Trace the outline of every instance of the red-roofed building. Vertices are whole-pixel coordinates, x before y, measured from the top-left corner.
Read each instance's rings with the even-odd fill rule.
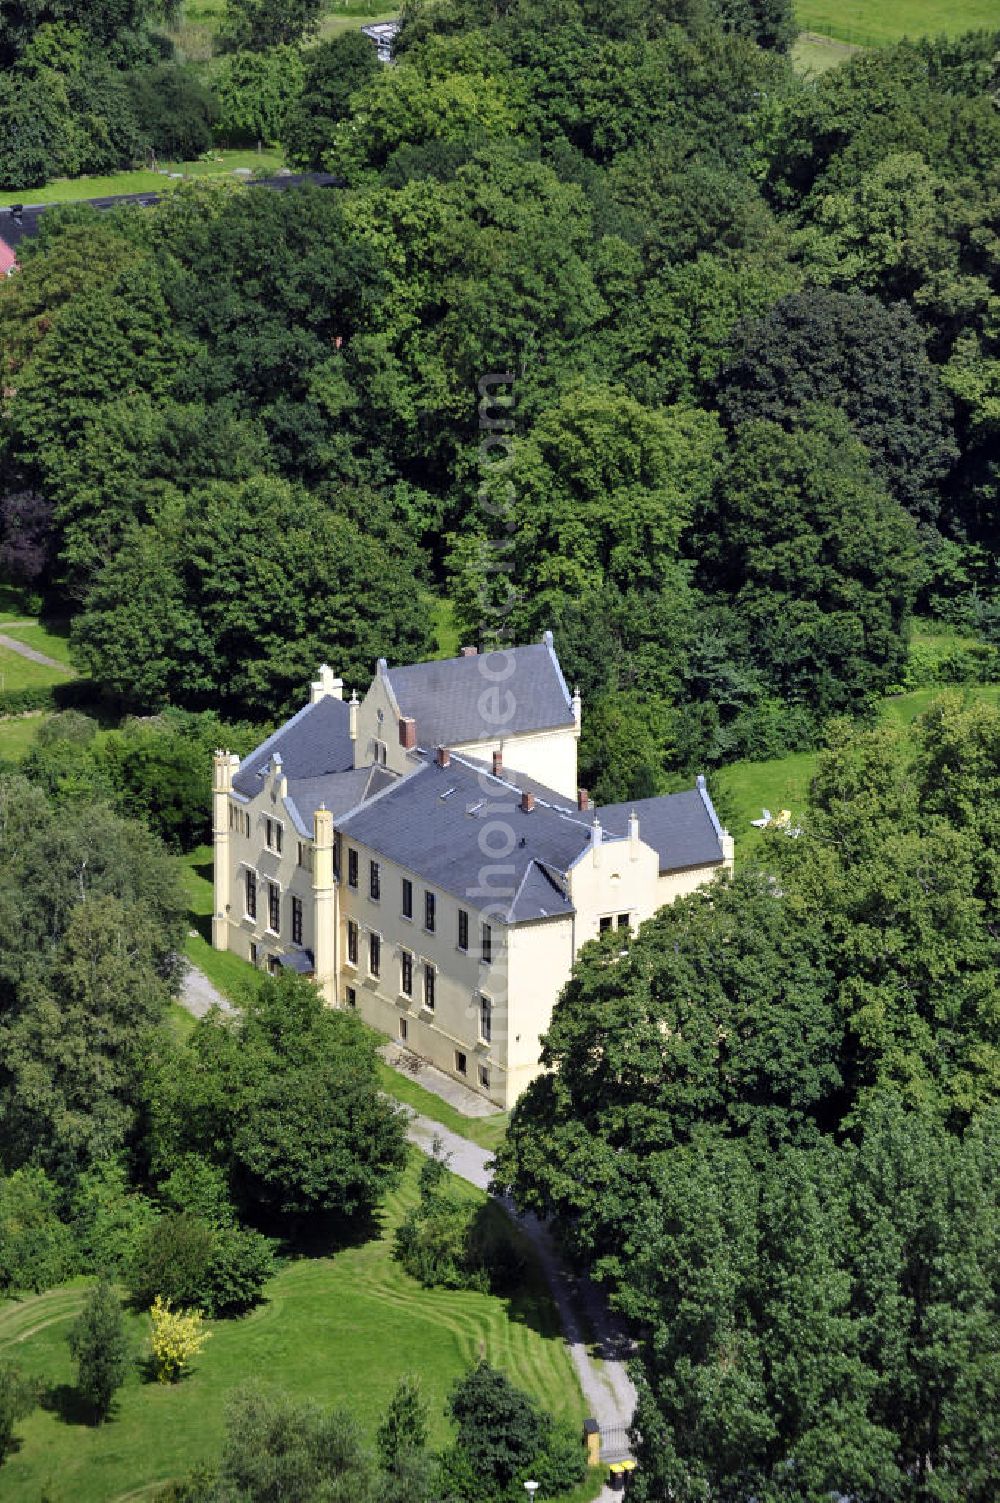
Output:
[[[7,277],[17,268],[18,264],[15,253],[4,240],[0,237],[0,276]]]

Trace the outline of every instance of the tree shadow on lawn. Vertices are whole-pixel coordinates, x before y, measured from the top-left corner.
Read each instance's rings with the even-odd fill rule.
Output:
[[[211,915],[194,914],[188,913],[187,918],[188,923],[208,945],[212,946],[212,919]]]
[[[330,1258],[347,1249],[360,1247],[379,1240],[384,1234],[383,1216],[380,1209],[350,1218],[345,1218],[334,1214],[305,1217],[277,1217],[272,1220],[259,1219],[256,1223],[256,1229],[278,1238],[281,1258],[290,1261],[303,1259]]]
[[[69,1425],[81,1425],[89,1428],[96,1427],[99,1422],[93,1406],[79,1391],[74,1385],[67,1383],[48,1385],[39,1395],[39,1405],[42,1409],[56,1414],[62,1423]]]

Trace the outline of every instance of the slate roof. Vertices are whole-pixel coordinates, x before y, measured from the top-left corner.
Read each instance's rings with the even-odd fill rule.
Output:
[[[377,766],[365,768],[304,779],[289,778],[286,802],[301,833],[311,837],[313,832],[313,815],[322,804],[336,817],[346,814],[396,780],[393,774]]]
[[[518,923],[570,913],[574,907],[563,889],[564,875],[588,848],[595,811],[580,811],[558,794],[517,773],[495,780],[482,764],[453,754],[446,769],[429,760],[335,824],[342,835],[381,853],[434,886],[478,907],[503,901],[505,922]],[[722,862],[716,821],[706,794],[698,789],[637,803],[641,837],[660,852],[662,870]],[[494,820],[509,824],[516,842],[509,853],[485,854],[480,838],[486,824]],[[631,805],[616,805],[597,811],[606,836],[625,837]],[[529,813],[520,809],[520,789],[535,792],[535,806]]]
[[[639,818],[640,838],[658,852],[661,872],[701,866],[721,861],[720,826],[706,789],[704,778],[700,777],[694,789],[664,796],[604,807],[598,811],[605,833],[617,836],[627,834],[628,814],[634,809]]]
[[[315,703],[307,704],[248,756],[233,779],[234,791],[246,797],[253,797],[259,792],[274,752],[281,756],[283,771],[289,781],[314,780],[325,775],[354,770],[353,746],[349,732],[349,705],[330,696],[325,696]]]
[[[510,735],[568,727],[574,724],[573,704],[553,648],[550,632],[541,643],[487,654],[455,658],[389,669],[385,672],[402,715],[415,718],[418,745],[427,749],[465,744]],[[513,696],[514,714],[500,726],[489,715],[489,705],[481,707],[481,696],[495,690]]]

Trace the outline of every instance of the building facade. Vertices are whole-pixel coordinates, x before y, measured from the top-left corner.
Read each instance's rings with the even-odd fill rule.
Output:
[[[244,761],[219,751],[214,766],[215,895],[212,942],[272,971],[286,966],[314,977],[328,1003],[357,1009],[366,1022],[506,1109],[538,1073],[539,1041],[581,946],[606,930],[633,929],[664,905],[733,866],[733,840],[719,824],[703,778],[685,792],[596,809],[576,781],[582,702],[565,685],[549,632],[540,644],[393,669],[382,659],[364,697],[345,701],[342,681],[324,666],[304,707]]]

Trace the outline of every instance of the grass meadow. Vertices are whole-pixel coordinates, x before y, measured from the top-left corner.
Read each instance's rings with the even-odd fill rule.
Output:
[[[86,1294],[86,1282],[78,1281],[34,1297],[0,1305],[0,1358],[12,1358],[42,1386],[43,1404],[16,1427],[17,1445],[0,1470],[0,1503],[123,1503],[153,1497],[157,1488],[219,1453],[228,1394],[252,1380],[325,1405],[347,1407],[357,1418],[371,1440],[400,1375],[418,1373],[431,1411],[432,1441],[439,1446],[450,1437],[444,1407],[451,1384],[483,1354],[559,1418],[578,1426],[584,1418],[583,1401],[543,1276],[533,1262],[516,1298],[423,1289],[393,1261],[392,1232],[416,1199],[420,1154],[414,1150],[401,1187],[387,1200],[372,1239],[323,1256],[288,1261],[268,1287],[266,1302],[241,1320],[210,1322],[211,1337],[187,1379],[170,1387],[147,1381],[140,1367],[129,1376],[110,1424],[94,1428],[79,1411],[66,1336]],[[134,1347],[140,1353],[148,1341],[148,1316],[135,1312],[129,1318]],[[481,1193],[457,1180],[456,1188],[473,1203],[484,1199]],[[575,1496],[578,1503],[594,1495],[593,1480]]]
[[[893,42],[904,36],[936,35],[943,34],[953,36],[975,29],[1000,29],[1000,12],[996,0],[961,0],[955,5],[943,0],[797,0],[796,15],[802,29],[857,46],[878,46]]]

